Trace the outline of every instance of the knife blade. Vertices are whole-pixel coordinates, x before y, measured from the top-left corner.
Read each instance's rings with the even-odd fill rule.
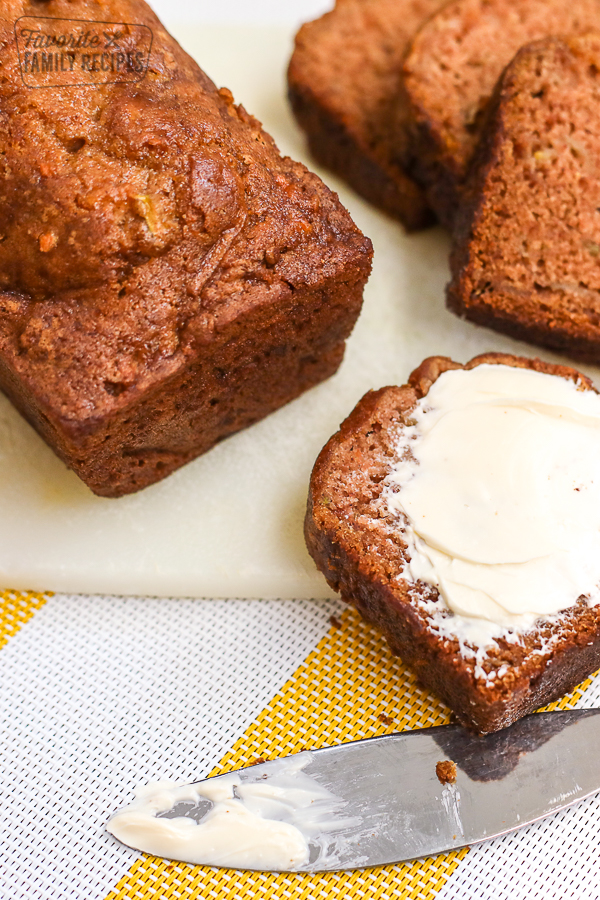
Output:
[[[121,841],[140,850],[185,861],[239,869],[314,872],[378,866],[433,855],[492,839],[544,818],[600,791],[600,709],[535,714],[524,718],[506,730],[483,737],[473,736],[456,724],[398,733],[305,752],[188,785],[143,793],[131,806],[115,814],[106,827]],[[193,853],[171,839],[182,825],[187,843],[212,830],[213,849]],[[306,844],[306,855],[287,856],[294,829]],[[282,854],[270,853],[269,841],[278,829],[288,842]],[[456,764],[456,779],[446,783],[437,775],[454,767],[437,767],[440,762]],[[255,841],[248,843],[248,828],[235,831],[236,815],[244,813],[246,826],[254,829]],[[221,826],[221,852],[214,851],[214,836]]]

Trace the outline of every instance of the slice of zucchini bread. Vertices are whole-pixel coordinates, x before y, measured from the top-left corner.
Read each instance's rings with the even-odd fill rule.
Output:
[[[398,144],[404,137],[398,103],[402,61],[408,42],[422,22],[442,5],[443,0],[337,0],[335,8],[318,19],[303,25],[297,35],[288,73],[289,96],[296,118],[307,135],[311,152],[316,160],[341,176],[363,197],[401,221],[409,231],[431,224],[433,218],[420,188],[403,168],[399,160],[401,149]]]
[[[312,474],[305,528],[308,549],[332,588],[384,633],[393,652],[415,671],[421,682],[446,702],[464,726],[481,734],[496,731],[569,691],[600,666],[600,560],[598,556],[597,502],[593,475],[600,466],[600,397],[586,378],[573,369],[501,354],[486,354],[463,366],[441,357],[428,359],[411,375],[408,385],[368,393],[321,452]],[[546,453],[547,433],[549,428],[555,455]],[[416,503],[418,485],[426,505]],[[585,427],[577,416],[586,409]],[[578,560],[572,571],[564,560]],[[439,414],[452,396],[454,405]],[[525,503],[533,490],[536,502]],[[432,446],[439,461],[433,466]]]
[[[443,223],[452,226],[456,210],[460,207],[463,185],[484,124],[486,107],[501,73],[522,46],[530,42],[554,35],[582,34],[595,28],[600,30],[600,0],[476,0],[453,0],[426,22],[414,38],[404,64],[404,83],[412,119],[412,154],[407,163],[419,181],[426,187],[428,199]],[[401,102],[399,131],[404,134],[404,101]]]
[[[531,44],[519,52],[503,76],[469,186],[467,202],[458,217],[451,260],[452,280],[447,290],[448,306],[459,315],[519,338],[595,363],[600,363],[600,53],[600,34],[564,39],[552,38]]]

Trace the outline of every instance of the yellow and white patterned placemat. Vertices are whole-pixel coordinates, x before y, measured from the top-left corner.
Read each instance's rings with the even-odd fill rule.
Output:
[[[276,898],[291,900],[333,900],[339,898],[438,898],[600,897],[596,837],[600,806],[595,798],[546,821],[489,844],[408,864],[315,876],[244,873],[189,866],[141,855],[122,847],[103,830],[109,813],[123,804],[137,783],[163,777],[193,780],[243,765],[257,758],[275,758],[301,749],[447,722],[448,712],[437,700],[421,690],[399,660],[392,657],[378,633],[342,604],[306,601],[197,601],[76,597],[5,593],[0,608],[0,690],[2,694],[2,829],[0,833],[0,900],[142,900]],[[590,680],[557,706],[596,705],[600,691],[598,680]]]

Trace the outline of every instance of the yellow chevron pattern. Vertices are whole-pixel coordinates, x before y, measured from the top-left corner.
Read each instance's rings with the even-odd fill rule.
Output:
[[[450,712],[418,686],[413,675],[389,651],[382,637],[349,608],[338,621],[333,618],[331,630],[211,774],[217,774],[248,764],[258,758],[269,759],[308,749],[402,730],[446,723]],[[313,875],[253,873],[211,869],[145,857],[135,863],[105,900],[170,900],[208,898],[215,900],[245,900],[267,898],[274,900],[349,900],[355,898],[413,900],[432,900],[468,852],[466,849],[437,857],[383,868]],[[570,696],[551,706],[558,709],[572,706],[590,683],[589,679]]]
[[[4,646],[12,636],[16,634],[24,624],[32,618],[36,611],[42,607],[50,595],[49,593],[21,592],[6,590],[0,592],[0,649]]]

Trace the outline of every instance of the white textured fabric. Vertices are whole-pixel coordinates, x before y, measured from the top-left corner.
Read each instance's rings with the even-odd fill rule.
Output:
[[[109,815],[126,801],[134,787],[146,781],[171,778],[193,781],[205,776],[310,652],[329,627],[329,616],[340,609],[339,601],[210,601],[54,596],[0,652],[0,900],[101,900],[138,855],[117,843],[103,828]]]
[[[123,804],[137,784],[166,777],[191,781],[205,776],[317,644],[329,627],[329,615],[340,612],[340,602],[292,601],[214,601],[55,596],[0,650],[0,900],[103,900],[137,855],[119,844],[103,831],[108,814]],[[471,850],[439,895],[440,900],[534,900],[600,897],[598,850],[600,798],[593,798],[538,824]],[[599,678],[578,706],[600,706]]]

